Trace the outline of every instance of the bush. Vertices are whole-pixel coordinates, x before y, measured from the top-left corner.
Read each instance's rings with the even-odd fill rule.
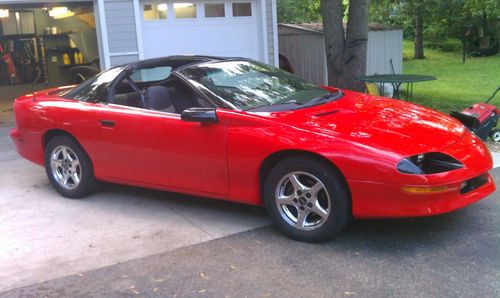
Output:
[[[462,41],[458,39],[454,38],[449,38],[439,41],[438,40],[434,41],[428,41],[424,42],[424,46],[427,47],[439,50],[445,52],[458,52],[462,51],[463,45]]]

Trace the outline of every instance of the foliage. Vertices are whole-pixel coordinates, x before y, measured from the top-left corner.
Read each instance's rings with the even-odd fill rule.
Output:
[[[500,55],[481,58],[468,58],[465,64],[463,64],[461,55],[457,53],[447,53],[428,49],[426,53],[427,60],[418,60],[408,59],[404,61],[404,69],[405,73],[423,74],[436,76],[438,80],[414,84],[414,97],[413,102],[440,110],[448,114],[452,110],[461,110],[474,103],[483,101],[489,97],[492,93],[500,84],[499,70],[500,68]],[[403,53],[405,57],[413,57],[413,46],[411,42],[405,40]],[[500,106],[500,97],[498,97],[491,103]]]
[[[497,20],[500,16],[500,0],[423,0],[421,8],[424,16],[424,40],[429,41],[429,44],[441,49],[459,49],[453,39],[462,39],[464,35],[465,25],[470,25],[478,29],[483,29],[486,35],[495,36],[498,27]],[[370,20],[377,22],[388,23],[398,25],[402,27],[406,38],[414,38],[416,9],[419,9],[417,0],[373,0],[372,3]],[[479,35],[473,37],[477,39]]]
[[[319,4],[319,0],[277,0],[277,10],[278,22],[283,23],[293,23],[312,22],[316,22],[321,20],[321,16]]]
[[[460,52],[463,48],[463,44],[461,40],[454,38],[446,38],[442,40],[430,39],[429,40],[424,42],[424,44],[426,48],[430,48],[438,50],[445,52]]]

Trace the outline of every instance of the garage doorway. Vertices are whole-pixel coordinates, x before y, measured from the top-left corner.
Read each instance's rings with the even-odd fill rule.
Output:
[[[72,84],[77,82],[77,78],[72,76],[71,69],[76,66],[85,66],[99,68],[99,53],[97,41],[96,25],[93,2],[84,1],[82,2],[62,2],[0,5],[0,91],[3,100],[10,100],[22,94],[50,87]]]

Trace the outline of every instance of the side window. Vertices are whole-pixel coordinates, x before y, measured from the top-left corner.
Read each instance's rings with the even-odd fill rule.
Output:
[[[252,4],[250,3],[232,3],[233,15],[235,17],[243,17],[252,16]]]
[[[225,17],[225,4],[223,3],[205,3],[204,5],[205,13],[205,17],[208,18],[214,18]]]
[[[138,83],[142,83],[160,81],[167,79],[170,75],[172,71],[172,67],[170,66],[162,66],[158,67],[145,69],[141,69],[132,74],[130,77],[134,82]]]
[[[186,109],[193,107],[213,107],[195,91],[183,81],[175,77],[170,79],[163,85],[155,85],[149,88],[146,95],[148,108],[152,110],[181,114]]]
[[[195,3],[187,2],[183,2],[179,3],[175,3],[173,4],[175,17],[177,19],[197,18],[196,9],[196,5]]]
[[[161,20],[166,20],[168,15],[167,11],[168,7],[166,3],[160,3],[158,4],[143,4],[143,14],[144,20],[148,21]]]

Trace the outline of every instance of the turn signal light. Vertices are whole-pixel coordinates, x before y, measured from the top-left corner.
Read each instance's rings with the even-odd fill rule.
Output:
[[[402,187],[402,190],[408,193],[415,194],[428,194],[441,193],[449,191],[451,189],[447,186],[429,187]]]

